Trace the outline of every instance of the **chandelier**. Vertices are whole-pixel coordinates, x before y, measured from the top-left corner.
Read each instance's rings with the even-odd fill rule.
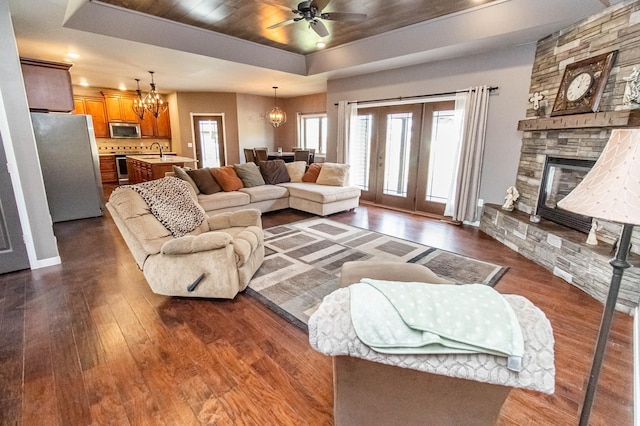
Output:
[[[145,107],[144,106],[144,101],[141,90],[140,91],[139,81],[141,80],[136,78],[137,86],[136,94],[137,94],[136,98],[134,100],[133,106],[132,108],[137,117],[141,120],[145,119],[144,118]]]
[[[277,105],[277,100],[276,91],[278,87],[274,85],[274,108],[268,113],[269,119],[272,125],[276,128],[280,126],[286,122],[286,113],[281,109]]]
[[[156,118],[161,114],[166,111],[168,105],[163,101],[156,89],[153,77],[154,71],[148,71],[151,75],[151,84],[150,82],[151,90],[142,101],[145,110],[150,113]]]

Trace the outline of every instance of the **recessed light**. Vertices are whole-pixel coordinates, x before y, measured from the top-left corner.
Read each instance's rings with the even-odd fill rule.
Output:
[[[124,91],[128,90],[127,89],[127,88],[122,82],[119,86],[119,90]]]
[[[88,87],[89,85],[89,83],[87,81],[83,80],[79,83],[81,85],[79,86]]]
[[[322,48],[326,47],[326,43],[321,41],[320,41],[316,43],[316,45],[318,48]]]
[[[74,52],[67,52],[67,54],[66,54],[68,57],[76,59],[79,58],[80,55]]]

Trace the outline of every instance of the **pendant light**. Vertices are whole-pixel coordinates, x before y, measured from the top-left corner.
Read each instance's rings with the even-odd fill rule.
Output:
[[[151,90],[143,100],[145,110],[150,113],[155,117],[158,118],[159,115],[166,111],[167,105],[162,99],[156,89],[153,77],[154,71],[149,71],[152,80],[150,84]]]
[[[132,109],[136,115],[141,120],[145,119],[144,118],[144,111],[145,113],[144,101],[141,90],[140,91],[139,81],[141,80],[136,78],[137,86],[136,94],[137,94],[136,98],[134,100]]]
[[[276,128],[280,126],[286,122],[286,113],[281,109],[277,105],[277,98],[276,91],[278,87],[274,85],[274,108],[268,113],[269,119],[272,125]]]

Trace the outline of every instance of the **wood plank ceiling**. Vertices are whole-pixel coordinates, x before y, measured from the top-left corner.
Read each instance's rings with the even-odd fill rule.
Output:
[[[339,12],[362,13],[368,15],[364,22],[342,22],[322,20],[329,32],[328,36],[321,38],[314,32],[304,20],[274,29],[268,27],[297,16],[290,10],[298,8],[296,0],[101,0],[105,3],[189,25],[194,26],[265,45],[301,54],[306,54],[317,50],[316,42],[321,41],[325,42],[327,47],[333,47],[439,17],[458,12],[492,2],[497,0],[332,0],[321,12]]]

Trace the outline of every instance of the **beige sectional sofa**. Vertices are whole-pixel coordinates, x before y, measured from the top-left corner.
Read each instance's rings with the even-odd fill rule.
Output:
[[[211,194],[200,193],[196,195],[198,202],[208,215],[250,208],[258,209],[263,213],[287,208],[291,208],[322,216],[356,208],[359,204],[360,188],[353,186],[327,185],[322,183],[304,182],[286,182],[274,184],[267,184],[250,187],[246,187],[232,191],[222,191]],[[167,173],[167,175],[177,175],[174,173]]]

